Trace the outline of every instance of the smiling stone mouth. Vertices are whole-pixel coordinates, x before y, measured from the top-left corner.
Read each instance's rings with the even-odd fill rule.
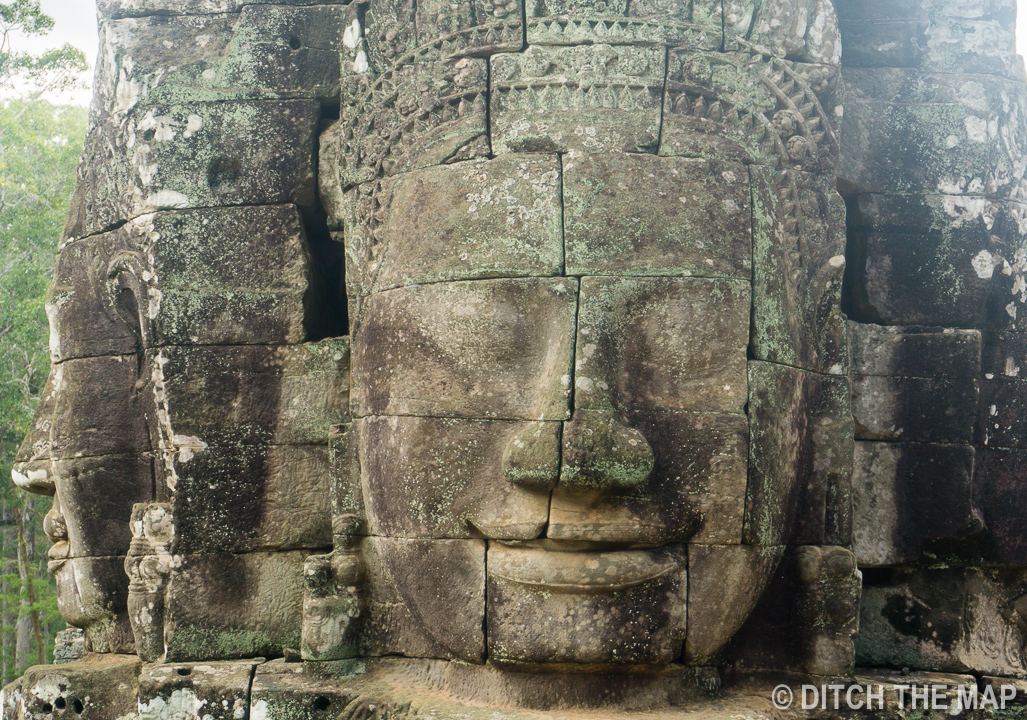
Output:
[[[659,579],[684,570],[684,557],[664,549],[612,549],[592,550],[584,548],[561,548],[555,544],[542,546],[529,544],[514,546],[495,543],[490,545],[488,553],[488,575],[521,585],[542,587],[551,591],[566,593],[588,593],[616,591]]]

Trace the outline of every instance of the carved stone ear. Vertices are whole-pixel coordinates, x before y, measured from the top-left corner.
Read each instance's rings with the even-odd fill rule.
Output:
[[[144,267],[140,252],[123,251],[113,256],[108,264],[105,281],[102,286],[105,297],[102,306],[109,317],[120,320],[137,337],[137,349],[140,351],[150,346],[151,337],[150,324],[147,313],[150,302],[150,293],[144,278]]]

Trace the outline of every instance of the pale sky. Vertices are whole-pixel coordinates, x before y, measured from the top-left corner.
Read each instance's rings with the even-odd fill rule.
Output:
[[[15,49],[37,52],[70,42],[84,52],[91,66],[95,61],[98,43],[97,38],[95,8],[93,0],[40,0],[43,10],[56,20],[56,26],[50,34],[42,38],[15,38]],[[1017,0],[1019,12],[1018,25],[1018,50],[1021,55],[1027,55],[1027,0]],[[53,102],[72,102],[83,105],[88,105],[91,91],[84,89],[48,98]],[[92,78],[91,71],[82,76],[83,85],[88,86]]]

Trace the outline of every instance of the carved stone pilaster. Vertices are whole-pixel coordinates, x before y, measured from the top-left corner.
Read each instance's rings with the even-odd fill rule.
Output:
[[[174,531],[170,505],[161,503],[134,504],[131,525],[133,536],[128,554],[125,561],[125,570],[129,577],[128,611],[135,640],[137,655],[146,662],[161,662],[164,655],[164,593],[170,577],[173,562],[169,550]]]

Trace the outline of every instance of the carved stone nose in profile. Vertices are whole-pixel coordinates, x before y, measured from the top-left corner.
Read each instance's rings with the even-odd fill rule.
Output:
[[[644,482],[653,469],[654,459],[652,448],[640,432],[625,425],[608,412],[592,410],[577,410],[572,418],[564,427],[559,481],[562,486],[584,490],[597,490],[634,487]]]

